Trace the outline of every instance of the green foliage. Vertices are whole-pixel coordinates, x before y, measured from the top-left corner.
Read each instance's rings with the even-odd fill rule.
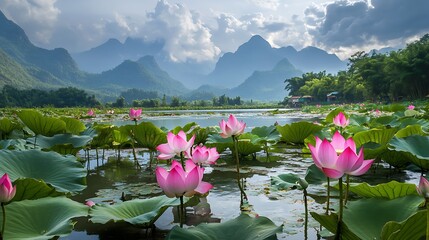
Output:
[[[62,133],[66,131],[66,123],[62,120],[57,118],[51,117],[45,117],[39,112],[35,110],[22,110],[16,113],[18,116],[25,125],[36,135],[52,136],[56,134]]]
[[[385,198],[389,200],[402,197],[409,195],[417,195],[416,186],[415,184],[404,183],[400,183],[396,181],[391,181],[391,182],[379,184],[375,186],[372,186],[367,183],[358,183],[360,184],[352,183],[350,185],[350,191],[360,196],[370,198],[370,197],[377,198]]]
[[[74,156],[63,156],[53,152],[44,152],[36,150],[17,151],[1,150],[0,153],[0,174],[7,173],[13,181],[20,178],[32,178],[38,180],[42,180],[60,192],[71,193],[75,193],[81,191],[86,188],[86,171],[82,165],[78,162]]]
[[[37,200],[26,200],[13,202],[5,206],[7,215],[7,219],[5,231],[3,238],[5,239],[18,240],[46,240],[69,235],[72,231],[74,225],[72,221],[73,218],[88,216],[88,207],[81,203],[76,202],[64,197],[57,197],[53,198],[49,197],[45,197]],[[0,217],[0,225],[3,220]]]
[[[272,221],[265,217],[253,218],[245,214],[241,214],[240,216],[234,219],[221,223],[200,224],[196,227],[186,229],[178,227],[179,226],[174,227],[168,235],[166,239],[192,239],[199,240],[214,239],[254,240],[275,239],[276,233],[280,233],[282,230],[282,226],[278,227]]]
[[[129,126],[129,127],[133,133],[133,137],[140,147],[148,148],[149,150],[154,151],[155,151],[157,146],[159,145],[167,142],[166,137],[166,133],[154,125],[153,123],[149,122],[142,122],[136,126]]]
[[[334,91],[339,92],[339,100],[348,101],[361,101],[365,100],[380,101],[395,101],[405,97],[409,99],[422,99],[429,94],[427,71],[429,68],[429,34],[426,34],[418,40],[407,45],[405,49],[390,52],[389,54],[383,54],[358,52],[349,58],[350,63],[347,71],[341,71],[336,75],[326,74],[325,72],[313,73],[306,73],[299,77],[295,77],[285,80],[286,85],[285,89],[290,91],[288,95],[310,95],[319,101],[325,101],[328,93]],[[391,105],[381,110],[385,111],[404,111],[406,107],[399,105]],[[411,111],[406,114],[412,114]]]
[[[295,122],[290,124],[286,124],[283,126],[278,125],[276,126],[277,130],[281,135],[281,139],[280,140],[288,143],[303,144],[305,139],[312,134],[314,134],[322,129],[323,127],[312,123],[306,122]]]
[[[148,227],[156,221],[164,212],[168,207],[181,205],[178,198],[169,198],[165,196],[160,196],[147,199],[136,199],[112,205],[97,205],[93,207],[90,211],[90,221],[94,223],[99,223],[104,224],[111,221],[116,222],[127,222],[132,224],[137,225]],[[190,200],[188,198],[186,201]]]
[[[14,86],[10,86],[6,85],[0,93],[0,107],[24,107],[28,108],[33,107],[42,107],[46,106],[63,107],[72,107],[85,106],[90,107],[99,106],[100,102],[96,99],[94,95],[90,96],[86,91],[72,87],[60,88],[56,90],[52,90],[48,91],[35,89],[19,90]]]
[[[404,152],[413,156],[415,156],[410,160],[422,169],[429,170],[429,151],[427,146],[429,146],[429,136],[412,135],[412,136],[401,138],[394,137],[389,143],[389,149],[400,152]]]
[[[391,240],[414,239],[423,239],[426,235],[426,229],[428,225],[427,218],[427,213],[428,209],[423,211],[419,211],[414,214],[405,220],[400,222],[391,221],[385,224],[382,230],[381,237],[382,240]]]

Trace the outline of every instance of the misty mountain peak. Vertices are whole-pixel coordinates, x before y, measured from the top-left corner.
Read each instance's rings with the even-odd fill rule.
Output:
[[[270,44],[263,38],[259,35],[255,35],[251,37],[249,41],[245,43],[238,48],[237,52],[244,51],[248,51],[254,49],[264,49],[262,50],[270,49],[272,48]]]

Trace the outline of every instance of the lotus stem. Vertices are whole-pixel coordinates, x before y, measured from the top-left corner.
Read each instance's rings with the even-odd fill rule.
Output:
[[[180,206],[179,215],[180,227],[183,228],[184,216],[184,209],[183,196],[180,196]]]
[[[346,188],[344,200],[344,206],[346,206],[348,199],[349,192],[350,182],[350,175],[347,175],[346,178]]]
[[[2,202],[1,204],[3,219],[1,234],[1,238],[4,239],[4,233],[5,227],[6,217],[4,203]]]
[[[328,176],[327,179],[327,196],[326,211],[326,215],[330,214],[329,213],[330,205],[330,180]]]
[[[307,195],[307,191],[305,187],[303,191],[304,199],[305,215],[304,232],[304,239],[307,240],[308,238],[308,212]]]
[[[427,217],[426,221],[427,219],[426,230],[426,240],[429,240],[429,198],[425,198],[425,202],[427,210]]]
[[[339,240],[342,239],[342,219],[344,203],[343,200],[343,183],[342,178],[343,177],[339,178],[339,206],[338,219],[337,230],[335,236],[335,240]]]
[[[240,206],[243,206],[244,201],[242,200],[248,200],[247,196],[243,188],[243,186],[240,182],[240,167],[239,162],[238,145],[238,139],[233,134],[232,139],[233,139],[236,161],[237,180],[238,185],[241,195],[240,193],[241,200],[240,202]]]

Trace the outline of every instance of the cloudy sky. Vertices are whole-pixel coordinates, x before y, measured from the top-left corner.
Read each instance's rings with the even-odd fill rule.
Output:
[[[6,16],[22,27],[35,45],[45,48],[63,47],[72,52],[84,51],[101,44],[111,38],[116,38],[123,42],[126,37],[144,38],[149,41],[159,39],[165,39],[165,49],[175,61],[193,60],[198,61],[214,61],[225,52],[236,50],[238,46],[247,41],[252,35],[259,34],[271,43],[273,47],[287,46],[291,45],[299,50],[307,45],[316,46],[345,59],[358,50],[368,50],[390,46],[399,48],[429,32],[429,0],[269,0],[110,0],[0,0],[0,9]]]

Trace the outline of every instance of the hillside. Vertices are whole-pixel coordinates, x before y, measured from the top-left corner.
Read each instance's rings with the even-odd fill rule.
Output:
[[[152,56],[146,56],[136,61],[126,60],[118,66],[111,70],[103,72],[100,74],[93,74],[88,80],[88,86],[106,91],[110,90],[118,93],[127,89],[133,88],[140,89],[147,91],[157,91],[164,94],[173,95],[180,95],[189,91],[185,86],[178,81],[173,79],[164,71],[160,69]]]
[[[284,98],[288,93],[284,90],[285,85],[284,81],[285,79],[301,75],[303,73],[294,67],[289,61],[289,60],[285,58],[277,63],[277,64],[272,70],[268,71],[256,71],[240,85],[230,90],[228,94],[230,96],[241,96],[242,99],[255,99],[268,101],[273,100],[280,100]]]

